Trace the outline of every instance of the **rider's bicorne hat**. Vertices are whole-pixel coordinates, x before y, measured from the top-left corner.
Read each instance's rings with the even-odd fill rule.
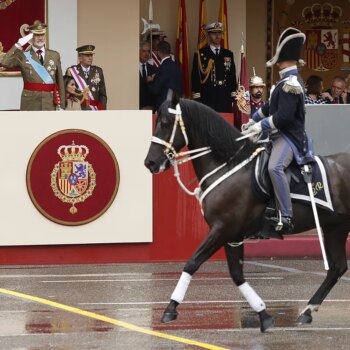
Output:
[[[284,61],[300,61],[300,58],[302,50],[306,37],[304,33],[297,29],[292,27],[289,27],[282,32],[277,43],[276,52],[273,58],[266,62],[266,66],[270,67],[276,63]]]

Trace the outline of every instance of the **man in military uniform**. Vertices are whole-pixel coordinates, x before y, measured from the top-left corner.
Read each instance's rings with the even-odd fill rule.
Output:
[[[77,48],[76,51],[78,52],[79,64],[68,68],[66,74],[73,77],[78,87],[83,93],[83,99],[81,105],[82,110],[107,110],[107,97],[104,76],[102,68],[92,65],[95,46],[93,45],[85,45]]]
[[[279,73],[281,78],[271,90],[270,101],[265,104],[253,115],[253,119],[256,123],[249,121],[250,126],[242,132],[248,135],[260,134],[268,130],[271,134],[272,146],[272,150],[268,165],[268,169],[275,195],[276,202],[280,215],[270,218],[275,227],[275,231],[291,232],[293,229],[292,219],[293,215],[289,184],[285,171],[294,158],[299,165],[303,165],[313,161],[313,157],[305,130],[304,84],[298,72],[297,66],[305,39],[305,34],[294,28],[287,28],[281,35],[278,42],[275,56],[266,65],[270,67],[277,63],[280,71]]]
[[[250,102],[250,106],[251,116],[264,104],[263,98],[264,89],[266,85],[265,84],[262,78],[256,75],[254,69],[254,75],[250,78],[249,83]]]
[[[58,52],[49,49],[45,47],[47,25],[37,20],[34,24],[28,27],[30,33],[24,37],[20,38],[16,44],[5,54],[2,61],[2,65],[7,68],[19,67],[21,71],[24,85],[21,97],[21,102],[20,109],[23,111],[44,111],[65,109],[65,95],[60,56]],[[23,47],[31,41],[31,46],[26,51]]]
[[[230,50],[220,47],[223,31],[224,31],[223,24],[218,22],[207,25],[206,30],[208,34],[208,46],[201,49],[194,54],[192,74],[192,95],[193,99],[209,106],[219,112],[225,112],[232,113],[233,93],[237,90],[236,72],[233,54]]]

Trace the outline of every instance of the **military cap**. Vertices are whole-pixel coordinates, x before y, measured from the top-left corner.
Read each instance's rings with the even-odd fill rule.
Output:
[[[223,23],[219,22],[213,22],[215,23],[208,24],[206,27],[207,34],[208,33],[223,33],[224,31],[224,27]]]
[[[43,23],[39,20],[35,20],[33,24],[34,25],[29,26],[28,28],[30,32],[37,35],[46,34],[47,26],[47,25]]]
[[[87,55],[94,54],[95,46],[93,45],[84,45],[79,47],[75,50],[80,54],[84,54]]]

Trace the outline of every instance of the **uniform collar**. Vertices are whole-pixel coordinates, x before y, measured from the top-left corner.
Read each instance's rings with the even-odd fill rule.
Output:
[[[85,72],[89,72],[91,67],[92,66],[90,66],[86,68],[81,65],[80,65],[84,73]]]
[[[294,65],[283,69],[280,71],[279,72],[280,78],[283,79],[291,75],[298,75],[298,70],[296,65]]]
[[[164,57],[161,61],[160,64],[161,64],[167,59],[171,58],[170,54],[169,56]]]
[[[36,54],[38,50],[39,50],[43,51],[40,53],[43,55],[45,55],[45,50],[46,52],[45,47],[44,45],[42,48],[38,48],[34,46],[32,47]]]
[[[254,101],[251,97],[250,103],[255,106],[260,106],[264,103],[262,99],[258,101]]]
[[[213,45],[210,45],[210,48],[213,53],[216,54],[216,51],[214,50],[218,49],[219,50],[218,53],[219,55],[221,51],[221,47],[219,47],[221,46],[217,47]]]

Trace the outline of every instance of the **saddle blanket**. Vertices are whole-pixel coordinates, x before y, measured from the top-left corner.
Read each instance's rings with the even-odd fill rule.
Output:
[[[312,165],[312,187],[316,205],[321,208],[326,209],[330,211],[334,211],[331,196],[328,179],[326,168],[326,161],[321,157],[315,156],[315,161]],[[268,158],[268,152],[262,152],[261,156],[258,157],[255,166],[255,170],[253,176],[253,189],[258,196],[265,201],[268,201],[273,193],[272,185],[269,177],[267,168]],[[290,177],[290,189],[292,201],[296,201],[307,202],[311,202],[307,185],[301,172],[301,167],[294,163],[285,171],[289,179]]]

